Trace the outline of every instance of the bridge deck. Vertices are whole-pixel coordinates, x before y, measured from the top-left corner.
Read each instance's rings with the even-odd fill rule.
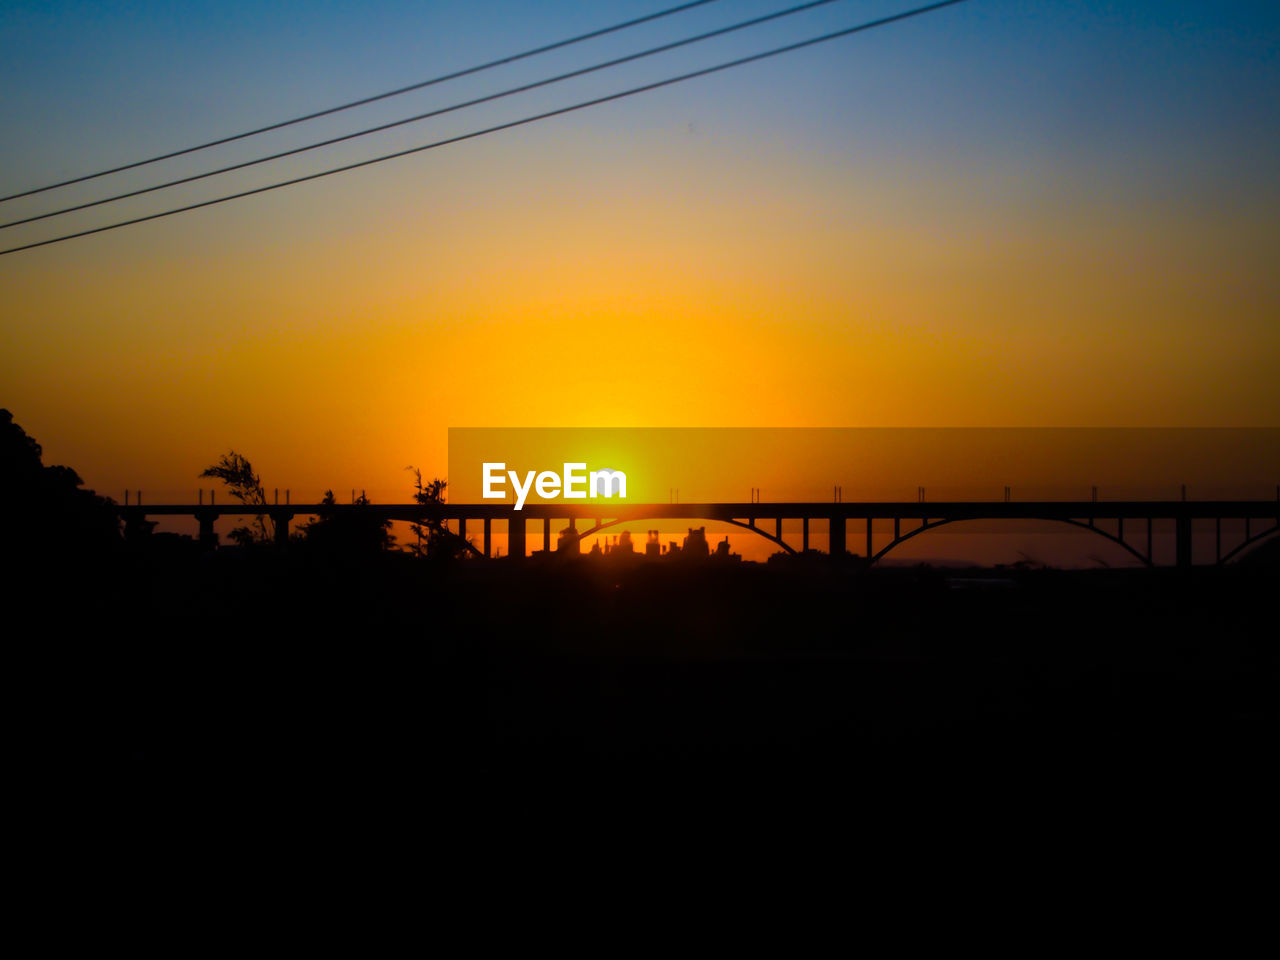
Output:
[[[806,502],[714,503],[637,503],[614,500],[598,500],[587,503],[526,504],[518,513],[510,503],[420,505],[416,504],[373,504],[360,508],[386,519],[408,521],[426,518],[446,520],[575,519],[709,519],[906,519],[1015,519],[1144,518],[1241,519],[1280,518],[1280,500],[1070,501],[884,501],[825,503]],[[262,514],[286,517],[317,514],[327,510],[335,514],[357,509],[353,504],[283,504],[255,507],[233,504],[133,504],[119,508],[125,513],[149,516],[245,516]]]

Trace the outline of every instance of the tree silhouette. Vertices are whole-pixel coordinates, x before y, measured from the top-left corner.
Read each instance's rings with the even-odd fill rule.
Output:
[[[390,533],[391,522],[378,517],[369,510],[369,500],[362,494],[355,502],[352,508],[339,510],[332,490],[327,490],[321,502],[317,517],[302,527],[305,546],[320,553],[353,557],[365,557],[391,549],[396,538]]]
[[[120,544],[119,518],[114,501],[82,488],[84,482],[71,467],[42,464],[42,447],[15,422],[9,409],[0,410],[0,553],[16,557],[20,555],[71,556],[102,553]]]
[[[416,556],[437,559],[451,559],[464,556],[472,550],[467,541],[457,534],[449,530],[447,522],[426,515],[411,524],[411,529],[417,540],[407,548]],[[424,484],[420,470],[411,466],[406,468],[413,473],[415,480],[415,503],[427,507],[445,503],[446,480],[437,478]]]
[[[267,501],[260,477],[255,473],[249,460],[232,449],[220,458],[218,462],[204,470],[199,476],[219,479],[227,486],[232,496],[244,505],[252,507],[267,507]],[[238,527],[228,535],[240,545],[248,545],[254,542],[270,542],[274,537],[274,522],[263,513],[258,513],[255,518],[254,528]]]

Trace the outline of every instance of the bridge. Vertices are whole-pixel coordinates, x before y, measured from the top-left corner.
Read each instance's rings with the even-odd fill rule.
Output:
[[[1222,565],[1280,529],[1280,496],[1275,500],[960,501],[920,502],[634,503],[614,502],[526,504],[519,513],[509,504],[278,504],[251,507],[243,504],[128,504],[119,509],[129,531],[147,528],[147,517],[188,516],[198,521],[201,543],[211,550],[217,543],[214,522],[224,517],[267,516],[272,519],[278,544],[288,544],[290,522],[297,516],[337,515],[356,510],[383,520],[411,522],[456,522],[458,533],[466,540],[468,523],[482,527],[482,546],[474,551],[484,557],[492,556],[493,523],[500,523],[508,536],[508,556],[522,560],[527,554],[527,521],[541,521],[542,551],[553,550],[552,523],[567,522],[577,542],[600,531],[628,522],[655,520],[700,520],[726,523],[770,540],[786,553],[808,552],[811,524],[827,534],[831,558],[846,558],[851,537],[864,540],[864,557],[874,564],[902,543],[922,533],[949,524],[975,520],[1019,520],[1052,521],[1091,532],[1123,548],[1145,566],[1154,566],[1153,533],[1155,522],[1173,523],[1176,567],[1192,566],[1193,523],[1213,524],[1216,564]],[[799,546],[783,537],[783,520],[802,522]],[[1230,536],[1224,550],[1223,520],[1243,521],[1243,537]],[[873,529],[874,521],[892,522],[892,537],[886,541],[887,531]]]

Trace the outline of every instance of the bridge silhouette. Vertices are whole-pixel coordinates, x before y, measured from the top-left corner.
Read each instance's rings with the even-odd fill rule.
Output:
[[[1223,564],[1280,529],[1280,500],[952,501],[787,502],[653,503],[594,502],[589,504],[544,503],[527,504],[517,513],[510,504],[277,504],[250,507],[243,504],[131,504],[119,508],[128,531],[145,528],[148,517],[189,516],[199,522],[200,542],[210,549],[218,544],[214,524],[219,518],[266,515],[273,520],[278,544],[288,544],[290,522],[297,516],[336,515],[359,510],[363,516],[401,522],[454,521],[465,541],[468,522],[482,526],[482,547],[472,549],[482,557],[491,557],[495,521],[505,527],[510,558],[523,559],[527,552],[527,521],[541,521],[542,550],[553,550],[552,522],[567,521],[578,542],[595,533],[627,522],[657,520],[699,520],[721,522],[761,536],[788,553],[808,552],[812,524],[828,535],[828,555],[845,559],[851,532],[866,545],[862,556],[874,564],[901,544],[926,531],[961,522],[1011,520],[1052,521],[1085,530],[1119,546],[1146,566],[1154,566],[1153,531],[1156,522],[1173,523],[1176,567],[1192,566],[1193,522],[1213,522],[1215,564]],[[1223,520],[1244,520],[1243,538],[1223,546]],[[802,522],[799,546],[783,536],[783,520]],[[874,521],[892,521],[893,536],[885,543],[885,533],[873,529]]]

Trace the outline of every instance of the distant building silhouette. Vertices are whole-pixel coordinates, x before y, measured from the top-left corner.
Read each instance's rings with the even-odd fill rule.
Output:
[[[571,519],[568,527],[558,532],[557,552],[565,554],[579,554],[581,550],[578,533],[575,522]]]
[[[655,530],[648,530],[645,547],[645,557],[652,558],[660,557],[662,553],[661,545],[659,541],[659,531]]]
[[[688,528],[688,532],[680,552],[687,557],[707,557],[710,553],[706,535],[706,527]]]

